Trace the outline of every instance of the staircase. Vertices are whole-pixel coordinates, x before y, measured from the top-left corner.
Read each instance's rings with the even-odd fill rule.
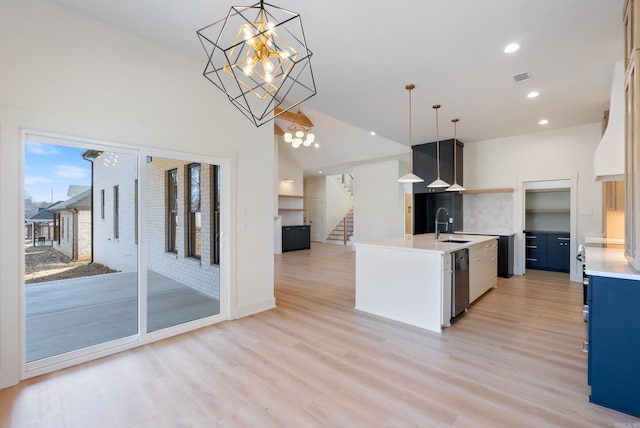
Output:
[[[343,243],[345,244],[350,241],[353,234],[353,209],[351,209],[346,215],[331,232],[326,238],[327,242],[339,243]],[[347,242],[345,242],[345,217],[346,219],[346,232],[347,236],[346,238]]]

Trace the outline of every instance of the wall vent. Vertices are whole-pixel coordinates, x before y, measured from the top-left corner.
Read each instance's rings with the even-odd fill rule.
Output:
[[[532,79],[530,72],[524,72],[522,73],[516,74],[512,76],[514,80],[516,83],[520,83],[528,81]]]

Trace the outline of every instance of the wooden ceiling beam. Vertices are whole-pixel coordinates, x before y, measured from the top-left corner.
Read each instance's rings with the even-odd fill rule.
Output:
[[[277,125],[274,124],[274,133],[275,135],[279,135],[283,136],[284,135],[284,131]]]
[[[296,113],[291,111],[287,111],[283,112],[283,110],[279,108],[276,108],[275,111],[277,118],[304,126],[313,127],[314,125],[307,116],[302,113]]]

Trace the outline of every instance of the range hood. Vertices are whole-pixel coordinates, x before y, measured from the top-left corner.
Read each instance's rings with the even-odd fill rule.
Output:
[[[594,159],[594,173],[596,181],[615,181],[624,179],[624,171],[625,167],[624,163],[625,153],[624,144],[625,122],[624,74],[624,69],[623,62],[621,61],[615,63],[611,88],[609,118],[607,127],[601,141],[596,149]]]

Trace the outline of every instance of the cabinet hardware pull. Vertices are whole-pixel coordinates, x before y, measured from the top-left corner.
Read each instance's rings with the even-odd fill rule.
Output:
[[[537,236],[526,236],[526,239],[537,239]]]
[[[583,346],[582,351],[586,353],[588,353],[588,342],[584,341],[583,344]]]
[[[557,237],[558,240],[570,240],[570,238],[562,237]]]
[[[527,245],[526,248],[535,249],[537,248],[537,246],[531,245]]]
[[[526,258],[527,261],[537,261],[537,259],[533,258]]]

